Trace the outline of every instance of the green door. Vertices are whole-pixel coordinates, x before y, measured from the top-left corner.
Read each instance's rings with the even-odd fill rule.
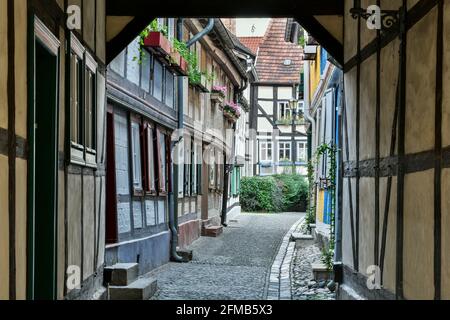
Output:
[[[57,127],[59,60],[59,42],[37,18],[33,17],[30,24],[29,59],[29,110],[29,173],[28,202],[29,211],[28,222],[28,295],[30,299],[44,300],[56,298],[56,234],[57,200],[56,196],[57,178]]]

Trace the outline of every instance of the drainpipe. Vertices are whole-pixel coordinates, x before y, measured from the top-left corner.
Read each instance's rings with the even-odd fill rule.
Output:
[[[307,121],[311,122],[312,142],[313,142],[311,146],[311,154],[314,155],[316,147],[317,147],[316,142],[316,124],[315,119],[311,116],[310,111],[310,64],[306,63],[304,66],[304,108],[305,110],[304,115]]]
[[[227,214],[228,206],[227,208],[228,198],[228,189],[229,191],[228,185],[230,181],[230,175],[234,168],[234,164],[227,164],[226,153],[225,151],[224,156],[224,189],[222,202],[221,223],[224,227],[227,227]],[[242,81],[246,82],[236,91],[235,98],[237,102],[244,91],[248,88],[249,84],[249,80],[247,79]],[[236,159],[234,158],[236,147],[236,142],[237,138],[234,133],[234,139],[232,149],[232,159]],[[236,122],[233,126],[233,131],[236,133],[237,125]]]
[[[344,85],[343,73],[340,74],[339,84],[336,87],[336,96],[340,98],[335,100],[338,107],[336,111],[336,135],[338,154],[336,184],[336,197],[335,201],[336,205],[335,212],[335,254],[334,258],[335,262],[335,270],[338,275],[342,270],[342,211],[342,199],[343,177],[342,169],[343,167],[343,155],[342,148],[343,144],[342,123],[342,114],[345,101],[344,90]],[[338,278],[337,280],[342,280]]]
[[[178,239],[178,196],[179,184],[180,182],[178,178],[179,174],[179,164],[175,164],[171,177],[172,189],[169,193],[169,225],[171,232],[171,260],[175,262],[187,262],[185,259],[178,255],[177,251]],[[183,136],[184,122],[184,98],[183,100],[184,92],[183,93],[184,84],[183,77],[179,76],[178,79],[178,95],[177,99],[178,103],[178,131],[180,135],[179,140],[171,142],[171,150],[174,150],[177,145],[184,142]],[[209,19],[207,27],[204,30],[197,34],[185,44],[189,47],[199,40],[213,29],[214,23],[214,19]],[[177,41],[183,41],[183,25],[184,19],[180,17],[177,21]]]
[[[214,26],[214,18],[210,18],[207,25],[202,31],[198,33],[191,39],[186,43],[187,47],[191,47],[191,46],[202,38],[206,35],[211,32]]]
[[[178,180],[179,164],[173,164],[174,169],[173,170],[170,178],[172,187],[169,193],[169,225],[171,233],[171,246],[170,257],[172,262],[187,262],[185,259],[178,255],[177,251],[178,239],[178,232],[177,228],[178,224],[178,211],[178,204],[177,206],[178,198],[179,182]],[[179,76],[178,79],[178,95],[177,99],[178,105],[178,130],[180,134],[184,126],[184,112],[183,89],[184,84],[183,77]],[[183,19],[181,18],[177,20],[177,40],[182,41],[183,37]],[[183,142],[183,136],[181,133],[179,139],[171,142],[171,150],[173,151],[178,144]]]

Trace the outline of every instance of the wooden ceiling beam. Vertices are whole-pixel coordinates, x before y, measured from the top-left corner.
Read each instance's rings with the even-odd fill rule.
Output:
[[[130,23],[128,23],[120,33],[108,42],[106,44],[106,59],[108,64],[126,48],[130,42],[138,36],[140,32],[146,28],[156,17],[154,16],[138,16],[133,19]]]
[[[344,0],[338,0],[251,0],[241,1],[237,6],[235,2],[221,3],[219,6],[215,1],[205,0],[173,0],[164,5],[155,1],[143,0],[107,0],[106,5],[107,15],[114,16],[134,16],[141,15],[145,12],[149,12],[152,16],[165,17],[240,17],[244,18],[249,17],[288,17],[300,13],[306,15],[344,15]]]
[[[343,45],[321,24],[311,15],[302,15],[304,14],[295,16],[296,21],[310,34],[316,39],[323,48],[342,66],[344,65],[344,54]]]

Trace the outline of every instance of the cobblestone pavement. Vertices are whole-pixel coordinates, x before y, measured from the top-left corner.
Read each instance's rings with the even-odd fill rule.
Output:
[[[160,300],[266,300],[270,268],[277,253],[282,240],[293,224],[299,220],[303,215],[298,213],[284,213],[282,214],[243,214],[235,218],[238,222],[231,222],[228,228],[224,228],[224,234],[217,238],[201,238],[192,244],[189,249],[194,250],[194,258],[192,262],[183,264],[169,263],[148,275],[157,279],[159,290],[152,299]]]
[[[320,248],[316,244],[312,244],[295,250],[294,258],[291,267],[291,274],[292,300],[335,300],[335,293],[332,292],[327,288],[328,282],[318,282],[320,283],[314,282],[311,264],[314,263],[320,262],[321,254]]]

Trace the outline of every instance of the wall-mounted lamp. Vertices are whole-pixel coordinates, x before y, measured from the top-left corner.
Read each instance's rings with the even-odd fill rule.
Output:
[[[371,5],[365,9],[361,8],[361,0],[354,0],[354,6],[350,10],[351,15],[353,19],[364,18],[367,22],[367,27],[372,30],[377,29],[377,30],[386,31],[399,26],[400,17],[402,10],[383,10],[377,5]]]
[[[290,108],[292,113],[292,117],[295,119],[296,115],[297,117],[298,109],[298,105],[299,101],[295,99],[291,99],[289,102],[289,108]]]

